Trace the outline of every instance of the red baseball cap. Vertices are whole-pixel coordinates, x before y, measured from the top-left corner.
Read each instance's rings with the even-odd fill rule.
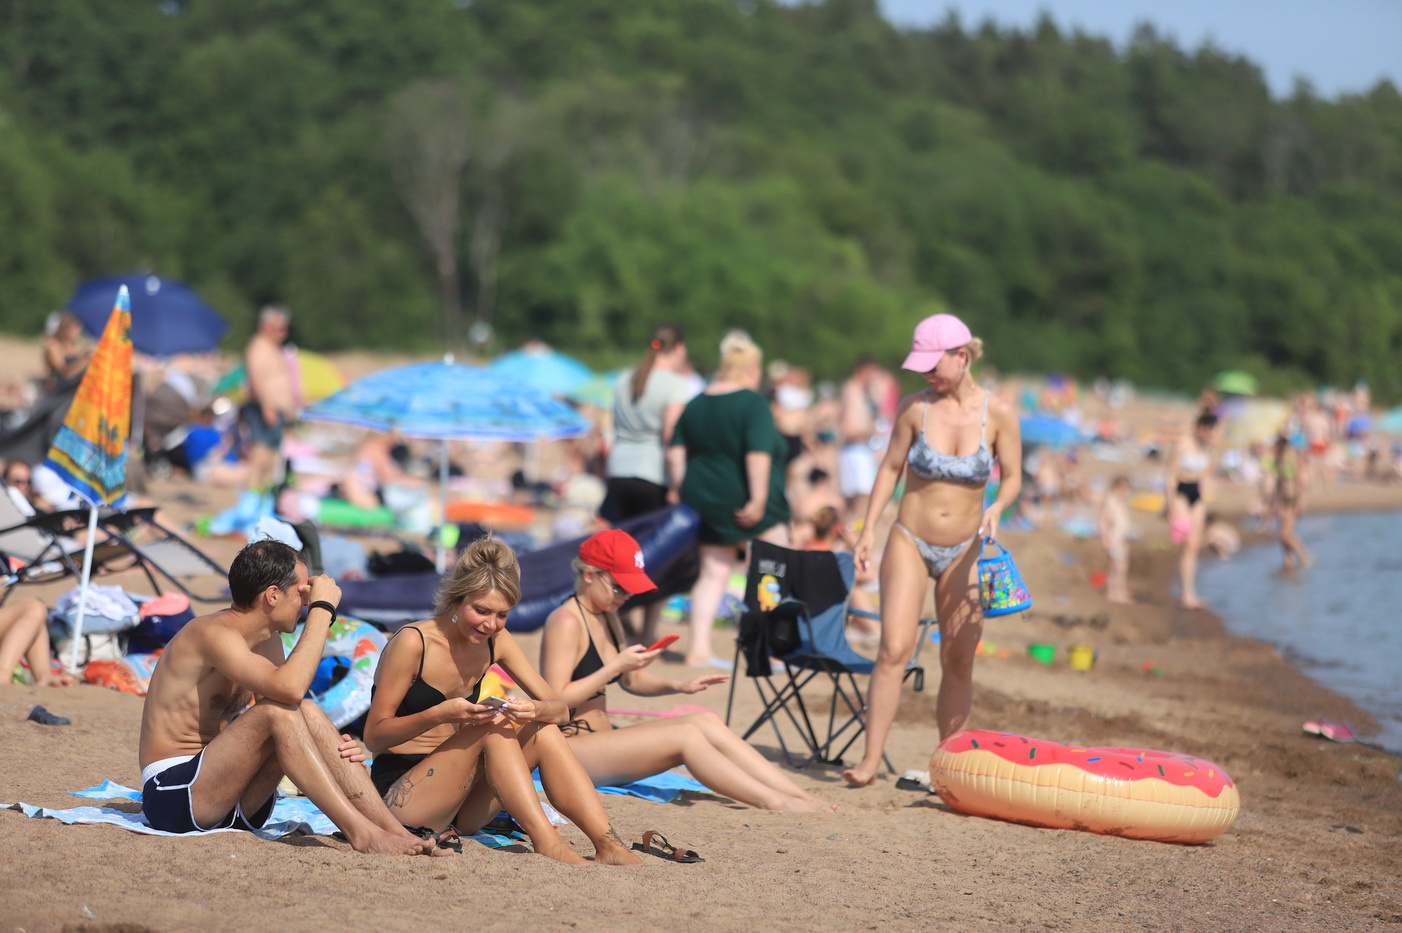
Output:
[[[914,332],[911,351],[902,364],[903,369],[924,373],[934,369],[945,351],[959,348],[969,344],[973,339],[970,330],[961,320],[951,314],[937,314],[926,318],[917,325]]]
[[[641,548],[633,537],[620,529],[611,529],[596,533],[581,544],[579,550],[579,558],[587,564],[610,573],[620,586],[633,595],[657,589],[656,584],[646,575],[644,558]]]

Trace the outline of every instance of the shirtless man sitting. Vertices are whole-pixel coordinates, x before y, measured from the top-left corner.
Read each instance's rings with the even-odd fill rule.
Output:
[[[341,589],[326,575],[310,579],[297,551],[278,541],[260,540],[243,548],[228,571],[232,606],[189,622],[167,645],[151,678],[141,725],[139,758],[142,769],[143,811],[154,829],[180,833],[232,827],[252,831],[261,827],[271,813],[276,788],[284,773],[337,825],[357,852],[417,855],[433,845],[409,833],[388,811],[352,750],[353,740],[341,736],[323,712],[304,696],[318,666]],[[309,605],[304,633],[285,659],[280,634],[292,632]]]

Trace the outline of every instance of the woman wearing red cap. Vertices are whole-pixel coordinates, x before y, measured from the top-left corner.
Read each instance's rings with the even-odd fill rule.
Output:
[[[940,313],[922,320],[915,330],[912,349],[901,367],[923,374],[928,389],[903,399],[872,491],[854,555],[860,568],[869,566],[875,527],[904,473],[906,486],[881,564],[881,641],[868,695],[869,708],[863,760],[843,775],[852,785],[870,784],[880,766],[883,748],[897,709],[905,669],[914,649],[927,580],[934,580],[936,612],[939,620],[941,677],[935,714],[941,739],[965,727],[970,714],[973,663],[983,624],[977,581],[978,539],[997,535],[999,515],[1017,499],[1021,484],[1021,442],[1019,422],[1013,408],[976,384],[968,369],[982,354],[982,344],[956,316]],[[1002,479],[995,502],[984,508],[984,490],[997,458]]]
[[[703,675],[688,681],[667,680],[643,670],[662,653],[639,645],[625,646],[617,611],[630,596],[657,588],[646,573],[642,552],[634,538],[620,530],[607,530],[584,541],[575,562],[576,593],[546,620],[541,650],[541,667],[548,685],[570,706],[570,722],[561,728],[572,748],[596,785],[632,782],[682,764],[710,789],[747,805],[774,810],[820,810],[832,807],[807,794],[773,764],[731,730],[710,710],[614,729],[605,712],[606,685],[619,681],[626,691],[641,696],[693,694],[729,679],[727,674]]]
[[[526,832],[536,852],[569,864],[587,863],[561,836],[543,811],[530,772],[538,766],[550,800],[591,839],[598,864],[640,864],[640,859],[617,840],[596,792],[558,727],[569,720],[568,709],[530,664],[505,626],[509,611],[520,599],[519,564],[510,547],[488,536],[472,543],[463,553],[437,593],[434,617],[401,628],[381,652],[364,733],[365,743],[375,754],[371,778],[395,817],[445,845],[460,832],[476,831],[504,807]],[[500,665],[527,694],[495,707],[481,694],[481,682],[493,663]]]

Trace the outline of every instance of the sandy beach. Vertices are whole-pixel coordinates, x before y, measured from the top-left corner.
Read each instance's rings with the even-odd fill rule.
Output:
[[[1073,744],[1139,746],[1189,753],[1218,763],[1236,780],[1243,803],[1235,825],[1210,845],[1185,846],[1034,828],[958,814],[928,793],[899,789],[893,774],[864,789],[847,789],[837,767],[817,766],[795,775],[801,786],[839,806],[833,815],[762,812],[702,793],[668,805],[612,795],[603,800],[618,833],[630,843],[652,828],[703,855],[703,864],[675,864],[648,858],[643,868],[567,867],[521,851],[468,847],[459,859],[405,859],[359,855],[335,838],[312,836],[269,842],[234,832],[194,838],[147,837],[107,826],[71,826],[0,811],[7,856],[0,891],[0,930],[418,930],[428,925],[476,930],[950,930],[1380,930],[1402,924],[1402,760],[1363,744],[1335,744],[1300,732],[1303,721],[1322,717],[1351,720],[1365,737],[1373,727],[1366,713],[1297,672],[1273,648],[1229,636],[1212,613],[1180,610],[1169,586],[1175,564],[1160,518],[1137,514],[1143,532],[1132,550],[1134,606],[1110,605],[1090,581],[1104,561],[1099,543],[1049,527],[1004,535],[1038,603],[1030,613],[988,621],[984,639],[995,650],[976,662],[973,725]],[[63,809],[84,803],[68,793],[108,779],[135,786],[141,698],[87,685],[63,690],[0,685],[0,799]],[[927,651],[926,692],[906,691],[887,751],[897,769],[925,770],[938,738],[933,723],[937,652]],[[189,522],[232,501],[233,494],[175,480],[150,488],[176,521]],[[1311,497],[1309,509],[1402,508],[1402,489],[1333,483]],[[690,698],[610,696],[612,706],[662,712],[683,701],[725,712],[723,686]],[[1099,656],[1091,671],[1072,671],[1062,649],[1074,643],[1094,644]],[[736,722],[749,723],[759,710],[753,685],[741,679]],[[69,727],[44,727],[24,720],[36,702],[74,722]],[[1057,645],[1058,661],[1047,667],[1026,656],[1033,641]],[[210,555],[226,563],[241,542],[199,538]],[[1245,494],[1228,489],[1221,511],[1240,511]],[[50,602],[67,585],[25,588]],[[772,733],[760,732],[755,745],[777,756]],[[680,673],[680,654],[668,655],[660,673]],[[519,636],[534,658],[538,633]],[[580,832],[566,826],[565,837],[588,848]],[[728,634],[716,646],[729,654]]]

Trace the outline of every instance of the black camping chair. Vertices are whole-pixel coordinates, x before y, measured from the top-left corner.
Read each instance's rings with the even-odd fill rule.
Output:
[[[837,765],[865,730],[866,699],[857,678],[871,673],[876,663],[852,650],[845,635],[848,614],[871,616],[848,606],[854,578],[853,555],[823,551],[796,551],[761,541],[752,543],[745,601],[749,610],[742,616],[735,654],[736,673],[742,656],[764,706],[742,736],[747,739],[767,723],[773,728],[787,763],[802,769],[817,761]],[[920,660],[921,648],[935,619],[921,620],[914,655],[905,672],[918,692],[924,689],[924,670]],[[826,702],[826,721],[814,716],[803,690],[815,681],[828,683],[831,693]],[[797,733],[806,758],[794,756],[780,726],[781,716]],[[732,677],[725,721],[731,721],[736,678]],[[772,656],[782,661],[782,667],[770,668]]]

